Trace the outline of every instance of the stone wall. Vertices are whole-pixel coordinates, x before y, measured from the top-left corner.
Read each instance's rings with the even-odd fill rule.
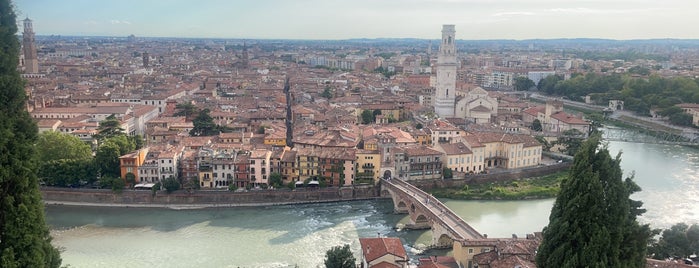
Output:
[[[170,206],[185,205],[216,206],[243,206],[266,205],[325,202],[367,199],[376,198],[378,193],[375,186],[359,186],[354,188],[348,187],[339,188],[335,187],[318,189],[276,190],[267,190],[243,192],[215,191],[197,191],[189,192],[182,190],[168,194],[164,191],[159,191],[155,195],[149,190],[125,190],[120,193],[115,193],[107,189],[77,189],[45,187],[41,189],[43,199],[48,203],[69,203],[123,205],[123,206],[138,205]]]
[[[342,201],[380,198],[384,198],[388,196],[380,196],[380,191],[378,187],[368,186],[359,186],[355,187],[335,187],[315,189],[277,190],[267,190],[243,192],[215,191],[197,191],[189,192],[182,190],[168,194],[164,191],[159,191],[155,195],[149,190],[125,190],[119,194],[107,189],[78,189],[42,187],[41,191],[44,201],[48,203],[58,203],[93,205],[133,206],[218,206],[255,206]],[[469,175],[458,179],[409,181],[410,183],[428,191],[434,188],[454,187],[460,188],[467,184],[471,185],[501,181],[508,181],[540,176],[566,170],[572,165],[568,161],[559,164],[519,170],[504,173]]]

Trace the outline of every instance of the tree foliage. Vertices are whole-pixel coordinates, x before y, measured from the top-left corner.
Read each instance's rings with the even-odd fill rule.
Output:
[[[620,165],[620,154],[615,158],[611,157],[607,148],[600,148],[600,136],[593,136],[583,144],[575,158],[567,179],[562,182],[561,190],[552,209],[548,226],[543,229],[543,239],[536,257],[537,266],[546,268],[551,267],[644,267],[645,263],[646,247],[651,234],[649,225],[640,225],[635,218],[645,211],[640,208],[642,203],[629,199],[630,195],[641,189],[629,178],[624,179]]]
[[[590,95],[595,103],[606,106],[609,100],[624,100],[624,108],[642,115],[649,115],[651,108],[665,109],[679,103],[699,103],[699,80],[683,77],[664,78],[652,74],[647,78],[635,78],[619,74],[603,75],[592,73],[583,75],[579,75],[567,80],[557,77],[550,76],[542,80],[538,86],[540,90],[550,95],[564,96],[572,100],[582,101],[582,97]]]
[[[94,161],[97,168],[102,176],[120,177],[120,168],[119,157],[121,156],[119,147],[116,143],[110,142],[106,142],[99,147],[96,153]]]
[[[327,251],[325,256],[324,263],[326,268],[354,268],[356,264],[355,265],[356,260],[350,249],[349,243],[342,246],[336,246]]]
[[[121,126],[121,121],[113,114],[109,116],[104,120],[100,121],[98,129],[98,134],[95,135],[98,140],[102,141],[102,140],[111,138],[115,136],[124,134],[124,130]]]
[[[324,90],[320,95],[320,96],[325,98],[327,99],[331,99],[333,97],[333,93],[331,88],[328,86],[326,86]]]
[[[61,263],[59,251],[51,245],[51,238],[45,220],[42,200],[38,189],[36,144],[38,136],[38,128],[26,110],[26,97],[22,80],[17,70],[20,46],[16,36],[17,26],[13,6],[9,0],[0,0],[0,191],[0,267],[59,267]]]
[[[283,185],[282,176],[281,174],[277,172],[273,172],[272,174],[271,172],[269,179],[270,185],[274,187],[275,188],[281,188]]]
[[[445,179],[449,179],[453,178],[453,172],[450,168],[446,167],[444,167],[443,170],[443,178]]]
[[[170,193],[180,189],[180,185],[181,186],[179,182],[173,175],[170,176],[162,181],[162,185],[168,193]]]
[[[662,259],[678,257],[681,258],[685,258],[691,255],[699,252],[699,225],[695,224],[690,226],[684,223],[679,223],[674,225],[669,229],[662,231],[662,236],[655,242],[650,245],[649,250],[650,255],[655,259]]]
[[[86,160],[92,158],[92,154],[91,147],[86,143],[82,141],[78,138],[72,135],[62,133],[55,131],[47,131],[40,134],[36,146],[38,153],[40,162],[46,162],[65,159]]]
[[[176,104],[175,109],[176,112],[172,115],[175,116],[185,116],[186,120],[191,120],[191,118],[198,114],[199,110],[196,106],[191,103],[187,102],[183,103],[180,103]]]
[[[97,178],[97,169],[92,160],[93,159],[60,159],[42,163],[41,167],[39,170],[39,176],[46,185],[64,187],[76,187],[95,182]]]
[[[374,122],[374,116],[371,110],[363,110],[361,114],[362,122],[364,124],[370,124]]]
[[[527,77],[516,77],[514,80],[514,89],[517,91],[526,91],[530,89],[531,88],[536,86],[536,83]]]
[[[565,146],[564,152],[569,155],[575,155],[578,151],[582,145],[585,134],[576,129],[571,129],[563,132],[561,138],[560,136],[554,145],[559,144]]]
[[[199,111],[198,115],[193,121],[193,127],[190,131],[190,136],[212,136],[220,134],[219,126],[214,123],[213,118],[209,115],[210,111],[208,109],[204,109]]]
[[[532,130],[537,131],[541,131],[543,130],[541,121],[538,119],[534,119],[533,123],[532,124]]]
[[[103,175],[99,180],[99,184],[101,188],[111,189],[113,191],[119,193],[125,188],[125,183],[124,179],[117,177],[109,175]]]

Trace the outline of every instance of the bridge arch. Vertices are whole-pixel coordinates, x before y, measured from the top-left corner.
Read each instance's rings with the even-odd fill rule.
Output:
[[[447,234],[441,234],[437,240],[436,243],[437,246],[449,246],[453,244],[453,239]]]
[[[407,210],[407,206],[405,202],[401,200],[401,201],[398,202],[397,207],[400,210],[398,211],[403,211]]]
[[[415,219],[415,221],[414,221],[417,226],[417,224],[428,223],[429,221],[429,220],[425,215],[421,214],[419,214]]]

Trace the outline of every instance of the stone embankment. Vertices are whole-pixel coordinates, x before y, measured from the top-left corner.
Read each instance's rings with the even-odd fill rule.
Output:
[[[59,205],[99,206],[112,207],[157,207],[179,209],[218,207],[264,206],[342,201],[371,199],[378,198],[376,187],[370,186],[359,186],[355,187],[333,187],[318,189],[276,190],[265,190],[244,192],[212,191],[201,190],[189,192],[182,190],[167,194],[165,191],[159,191],[155,194],[148,190],[124,190],[119,194],[107,189],[78,189],[45,187],[41,189],[42,197],[46,204]]]
[[[169,194],[164,191],[159,191],[155,194],[148,190],[125,190],[120,193],[116,193],[108,189],[82,189],[42,187],[41,191],[42,197],[46,204],[62,205],[117,207],[156,207],[178,209],[188,209],[212,207],[229,207],[264,206],[361,200],[383,198],[377,186],[366,186],[344,187],[334,187],[314,189],[278,190],[266,190],[242,192],[235,192],[211,190],[188,191],[180,190]],[[501,181],[508,181],[541,176],[558,172],[569,168],[570,164],[565,162],[552,165],[489,174],[467,175],[458,179],[415,181],[410,181],[410,183],[428,191],[434,188],[441,188],[462,187],[467,184],[477,184]]]

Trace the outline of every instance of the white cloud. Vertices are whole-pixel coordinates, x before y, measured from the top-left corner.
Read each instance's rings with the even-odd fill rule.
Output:
[[[110,22],[112,25],[116,25],[121,24],[130,25],[131,23],[131,22],[124,20],[110,20]]]
[[[644,9],[602,9],[580,8],[555,8],[546,10],[548,12],[555,13],[578,14],[613,14],[632,13],[647,12],[657,10],[655,9],[648,9],[650,8]]]
[[[532,12],[516,11],[512,11],[510,12],[500,12],[492,14],[492,16],[498,17],[501,16],[532,16],[537,14]]]

